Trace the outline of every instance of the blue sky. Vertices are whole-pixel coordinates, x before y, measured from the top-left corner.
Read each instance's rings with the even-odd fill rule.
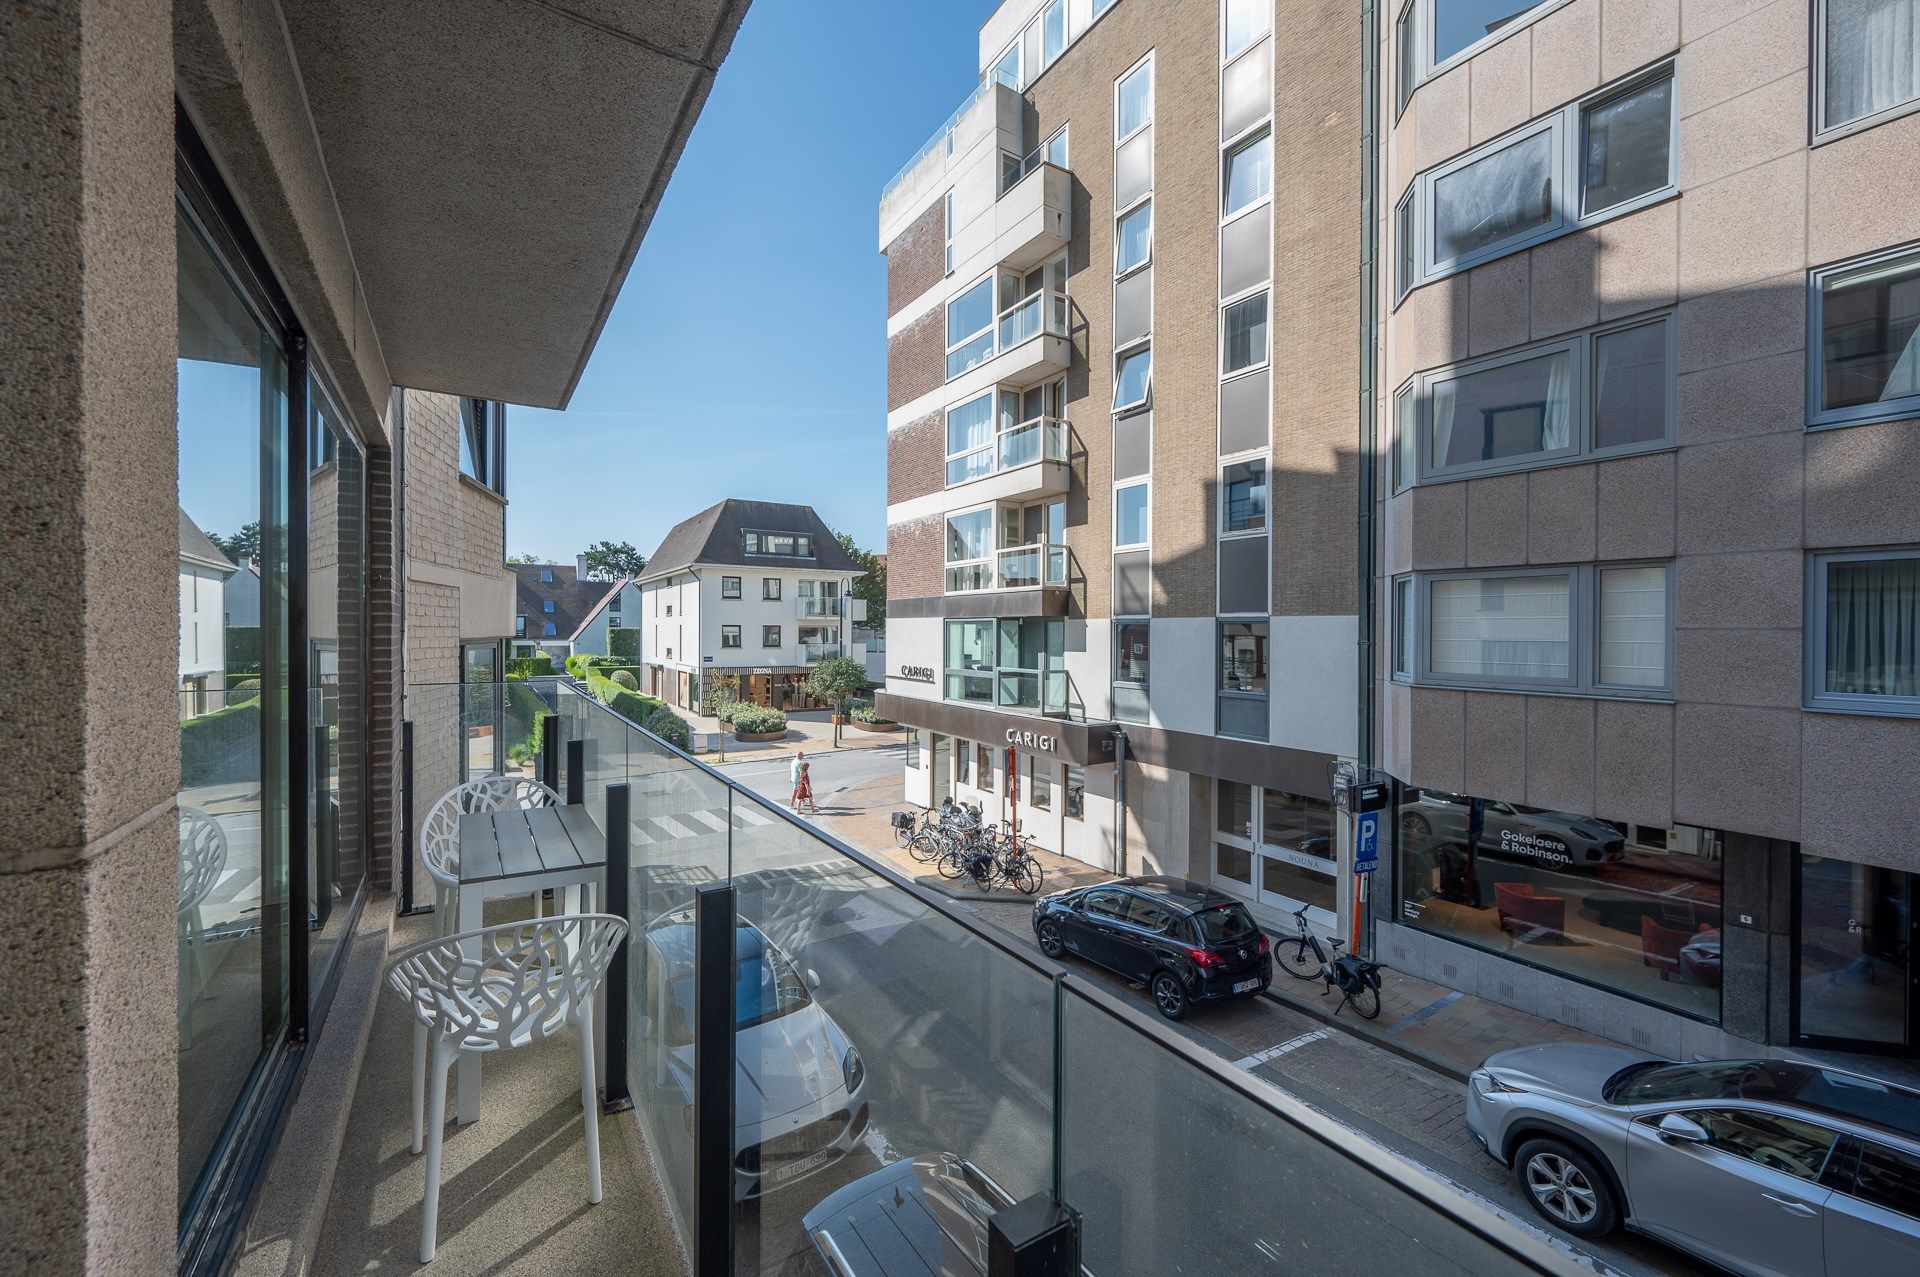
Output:
[[[969,92],[976,77],[977,29],[993,9],[992,0],[754,0],[568,410],[509,410],[507,550],[565,562],[597,540],[629,541],[649,555],[673,523],[727,496],[814,504],[827,523],[870,548],[885,549],[885,275],[877,244],[877,203],[881,188]]]

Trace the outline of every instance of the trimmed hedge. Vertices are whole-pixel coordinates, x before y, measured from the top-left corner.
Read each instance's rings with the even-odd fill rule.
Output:
[[[638,667],[640,659],[640,630],[634,627],[609,627],[608,634],[609,653],[615,659],[628,666]]]
[[[202,786],[236,782],[259,776],[261,719],[260,701],[258,697],[186,720],[181,723],[181,788],[190,789]]]
[[[740,702],[734,706],[729,722],[737,733],[754,734],[786,731],[788,724],[787,715],[781,710]]]
[[[662,701],[623,687],[598,671],[589,669],[585,673],[584,680],[597,698],[620,715],[678,748],[684,750],[689,749],[691,744],[690,726]]]
[[[856,702],[850,712],[850,716],[854,722],[872,726],[890,726],[895,721],[881,716],[870,702]]]
[[[526,684],[526,674],[509,671],[505,678],[507,709],[507,756],[518,765],[525,765],[536,759],[543,744],[544,729],[542,715],[551,711],[545,698]]]
[[[638,692],[639,688],[637,677],[632,670],[625,668],[616,669],[610,676],[611,680],[627,690]]]
[[[514,658],[509,662],[508,677],[518,676],[520,678],[553,676],[555,672],[550,655],[542,652],[535,655]]]

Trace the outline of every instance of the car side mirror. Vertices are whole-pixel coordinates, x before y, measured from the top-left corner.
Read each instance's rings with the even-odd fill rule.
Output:
[[[1662,1140],[1668,1143],[1700,1143],[1708,1141],[1708,1132],[1698,1123],[1678,1112],[1665,1114],[1655,1126]]]
[[[821,979],[817,971],[809,966],[803,973],[808,986],[810,990],[817,990],[821,984]]]

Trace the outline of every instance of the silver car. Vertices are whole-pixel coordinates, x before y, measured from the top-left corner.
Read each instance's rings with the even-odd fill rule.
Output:
[[[1469,1077],[1466,1122],[1485,1150],[1511,1168],[1530,1203],[1551,1223],[1580,1237],[1599,1237],[1623,1223],[1735,1272],[1790,1277],[1864,1277],[1875,1274],[1920,1273],[1920,1093],[1854,1074],[1776,1059],[1677,1063],[1606,1045],[1560,1044],[1496,1053]]]

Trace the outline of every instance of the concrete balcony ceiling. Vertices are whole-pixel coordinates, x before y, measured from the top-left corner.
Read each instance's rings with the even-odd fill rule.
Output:
[[[359,278],[394,381],[407,386],[559,408],[569,399],[746,9],[746,0],[435,0],[307,0],[284,6],[285,21]]]

